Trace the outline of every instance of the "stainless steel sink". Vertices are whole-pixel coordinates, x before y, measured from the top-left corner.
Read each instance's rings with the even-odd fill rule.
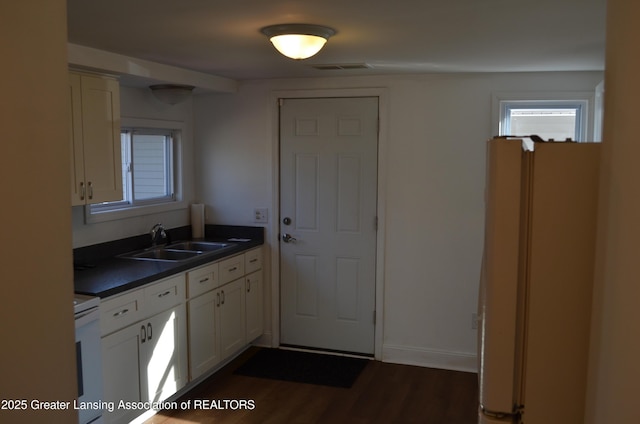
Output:
[[[120,255],[120,257],[140,260],[161,261],[176,262],[188,260],[200,255],[204,252],[199,251],[177,250],[165,248],[157,248],[153,249],[148,249],[141,251]]]
[[[141,260],[156,261],[175,262],[186,261],[193,258],[210,253],[215,252],[228,247],[233,246],[233,243],[197,241],[180,241],[164,246],[126,253],[118,256],[122,258]]]
[[[167,245],[166,249],[178,250],[183,251],[196,251],[207,252],[214,251],[225,248],[231,246],[231,243],[217,242],[195,241],[181,241],[183,242],[178,242]]]

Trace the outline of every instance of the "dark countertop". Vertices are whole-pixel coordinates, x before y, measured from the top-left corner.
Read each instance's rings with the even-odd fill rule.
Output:
[[[204,241],[223,241],[232,245],[220,250],[200,255],[190,260],[179,262],[169,262],[138,260],[116,257],[120,254],[149,247],[149,235],[144,235],[82,248],[74,249],[74,285],[76,293],[98,296],[104,298],[183,272],[195,267],[249,250],[264,243],[263,227],[216,226],[206,225]],[[168,230],[171,242],[190,239],[190,227]],[[231,239],[250,239],[247,241],[227,241]]]

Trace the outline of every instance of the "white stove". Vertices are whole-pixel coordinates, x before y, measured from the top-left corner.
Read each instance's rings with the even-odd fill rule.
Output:
[[[77,320],[77,315],[94,308],[99,308],[100,302],[100,298],[98,297],[79,294],[74,294],[74,311]]]
[[[76,344],[76,354],[78,385],[78,403],[101,401],[102,396],[102,370],[100,328],[100,297],[75,294],[74,305]],[[102,409],[79,409],[79,424],[86,424],[90,423],[95,424],[102,422]]]

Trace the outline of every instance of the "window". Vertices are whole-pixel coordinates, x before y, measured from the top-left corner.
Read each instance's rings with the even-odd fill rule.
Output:
[[[501,128],[500,135],[512,135],[521,136],[535,134],[544,139],[564,140],[568,138],[577,141],[584,141],[585,138],[582,133],[582,123],[585,118],[583,111],[587,106],[582,102],[551,102],[539,101],[535,102],[525,101],[503,101],[501,105]]]
[[[174,200],[173,183],[173,132],[158,130],[143,130],[135,129],[122,131],[121,135],[123,158],[123,177],[124,199],[133,205],[142,204],[151,202],[156,203]]]
[[[521,93],[502,93],[493,96],[494,130],[494,134],[503,135],[520,136],[537,135],[546,140],[552,139],[559,141],[563,141],[569,138],[575,141],[591,141],[593,137],[593,113],[594,93],[586,92],[525,92]]]
[[[121,133],[123,200],[92,205],[88,208],[88,221],[97,221],[120,218],[120,216],[98,219],[95,216],[155,206],[177,203],[176,186],[177,177],[176,172],[176,157],[178,153],[180,130],[156,128],[145,128],[123,127]]]

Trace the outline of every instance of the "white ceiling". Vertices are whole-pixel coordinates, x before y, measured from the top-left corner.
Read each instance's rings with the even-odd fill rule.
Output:
[[[68,38],[71,43],[238,80],[263,78],[390,74],[395,73],[604,70],[605,0],[267,0],[68,0]],[[310,23],[331,26],[338,32],[318,55],[304,61],[296,61],[280,56],[259,31],[263,26],[280,23]],[[371,68],[359,70],[316,70],[309,65],[367,63]]]

